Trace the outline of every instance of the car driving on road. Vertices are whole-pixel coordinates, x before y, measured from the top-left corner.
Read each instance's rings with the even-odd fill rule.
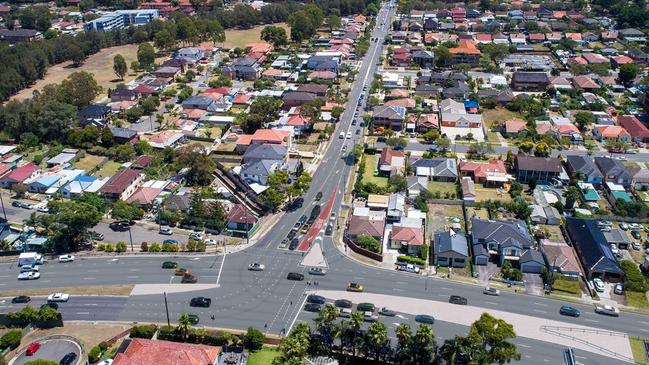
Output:
[[[189,283],[194,284],[192,283],[197,283],[198,279],[197,276],[191,274],[187,274],[183,276],[181,280],[181,283]]]
[[[363,285],[354,282],[350,282],[347,287],[347,291],[356,292],[363,292],[364,288]]]
[[[429,315],[421,314],[415,316],[415,321],[420,323],[429,324],[434,324],[434,317]]]
[[[173,233],[173,232],[170,227],[165,226],[161,226],[159,230],[159,234],[166,235],[172,235]]]
[[[494,296],[498,296],[500,295],[500,291],[497,289],[491,287],[487,287],[483,289],[483,294],[488,295]]]
[[[13,298],[11,302],[14,303],[27,303],[31,301],[31,298],[28,296],[21,295]]]
[[[617,317],[619,316],[619,309],[610,305],[596,305],[595,308],[595,312],[599,314]]]
[[[40,349],[41,345],[39,342],[35,342],[33,343],[32,343],[27,347],[26,354],[28,356],[32,356]]]
[[[580,315],[580,311],[577,309],[571,306],[566,305],[562,305],[559,312],[562,315],[575,317],[579,317]]]
[[[191,270],[187,268],[183,267],[179,267],[181,268],[176,268],[175,273],[175,275],[180,276],[188,275],[191,274]]]
[[[178,262],[166,261],[162,263],[162,268],[165,269],[174,269],[178,267]]]
[[[74,352],[69,352],[60,360],[59,365],[72,365],[76,359],[77,358],[77,354]]]
[[[60,255],[58,258],[58,261],[62,263],[68,262],[72,262],[75,260],[75,256],[73,255],[68,254],[64,255]]]
[[[48,302],[67,302],[69,299],[69,294],[63,293],[53,293],[48,296]]]
[[[40,278],[40,272],[30,271],[28,272],[21,272],[17,277],[18,280],[35,280]]]
[[[309,274],[314,275],[322,276],[326,275],[326,270],[318,267],[313,267],[309,268]]]
[[[467,305],[468,301],[467,298],[457,295],[451,295],[449,299],[449,303],[461,305]]]
[[[190,307],[203,307],[207,308],[210,307],[211,303],[211,298],[201,297],[195,297],[190,300]]]
[[[290,280],[299,281],[303,281],[304,279],[304,275],[300,273],[290,272],[289,272],[287,276],[287,279]]]
[[[253,271],[262,271],[266,268],[265,267],[263,264],[258,263],[252,263],[248,265],[248,270]]]

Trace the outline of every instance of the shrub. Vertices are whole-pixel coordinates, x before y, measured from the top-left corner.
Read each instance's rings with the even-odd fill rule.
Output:
[[[155,325],[140,325],[138,326],[133,326],[130,331],[130,334],[129,334],[131,338],[140,338],[151,339],[153,336],[157,328]]]
[[[148,250],[148,246],[147,242],[142,242],[140,248],[142,252],[147,252]]]
[[[115,251],[119,253],[125,252],[127,250],[127,246],[125,242],[121,241],[118,241],[115,247]]]
[[[58,365],[58,362],[50,360],[38,359],[34,360],[32,360],[25,363],[23,364],[26,365]]]
[[[420,258],[403,255],[397,257],[397,261],[401,263],[415,264],[416,265],[424,266],[426,265],[426,261]]]
[[[150,246],[148,250],[150,252],[159,252],[161,251],[161,247],[160,246],[157,242],[153,242]]]
[[[161,251],[164,252],[174,252],[178,251],[178,246],[170,243],[164,243],[162,246]]]
[[[26,306],[26,307],[16,312],[11,312],[7,314],[7,317],[12,324],[23,327],[30,323],[35,321],[38,317],[39,312],[34,308],[30,306]]]
[[[429,246],[426,244],[425,244],[421,246],[420,253],[420,258],[423,260],[427,260],[429,252]]]
[[[263,345],[265,337],[261,331],[253,327],[249,327],[246,332],[243,336],[242,340],[244,347],[252,351],[255,351],[261,349]]]
[[[112,253],[114,250],[114,246],[111,244],[105,244],[104,247],[104,251],[108,253]]]
[[[97,250],[100,251],[105,251],[105,244],[101,243],[97,245]]]
[[[90,363],[94,363],[98,361],[100,359],[102,352],[102,350],[98,347],[100,346],[96,346],[92,347],[88,354],[88,360]]]
[[[356,238],[356,243],[361,247],[365,249],[376,253],[380,253],[381,251],[381,243],[373,237],[365,235],[361,235]]]
[[[649,288],[649,284],[647,279],[643,275],[639,269],[638,265],[634,262],[629,260],[622,260],[620,264],[625,274],[625,280],[624,285],[627,290],[639,292],[646,292]]]
[[[8,346],[12,350],[17,348],[20,344],[22,335],[21,330],[12,330],[3,335],[0,339],[0,348],[5,350]]]

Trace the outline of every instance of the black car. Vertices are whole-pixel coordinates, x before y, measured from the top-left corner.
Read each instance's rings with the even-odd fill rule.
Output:
[[[320,304],[314,303],[308,303],[304,305],[304,310],[310,312],[320,312],[322,308],[322,307]]]
[[[352,308],[353,304],[350,300],[343,299],[339,299],[334,302],[335,306],[341,308]]]
[[[290,280],[299,281],[303,281],[304,279],[304,275],[300,273],[290,272],[289,272],[287,276],[287,279]]]
[[[193,325],[195,325],[199,323],[199,319],[198,315],[194,314],[188,314],[189,322]]]
[[[73,352],[69,352],[60,360],[59,365],[69,365],[73,364],[77,357],[77,354]]]
[[[165,269],[174,269],[178,267],[178,266],[177,262],[167,261],[166,261],[162,263],[162,268]]]
[[[327,236],[331,236],[333,232],[333,225],[329,224],[329,226],[328,224],[325,230],[325,235]]]
[[[298,221],[301,225],[303,224],[307,221],[307,217],[306,215],[302,215],[298,220]]]
[[[565,305],[560,308],[560,314],[563,315],[575,317],[579,317],[580,315],[580,311],[577,309],[573,307],[566,305]]]
[[[371,303],[359,303],[357,306],[357,310],[363,312],[374,312],[375,308],[375,305]]]
[[[191,274],[187,275],[184,275],[182,278],[181,283],[197,283],[198,280],[196,276]]]
[[[434,324],[434,317],[429,315],[421,314],[415,316],[415,321],[419,323],[432,324],[430,325]]]
[[[308,295],[306,301],[309,303],[321,304],[325,304],[325,298],[319,295],[311,294],[312,295]]]
[[[20,202],[16,201],[12,201],[12,206],[15,207],[20,207],[23,205]]]
[[[467,298],[457,295],[451,295],[449,299],[449,303],[461,305],[467,305],[468,301],[467,302]]]
[[[58,310],[59,306],[57,303],[53,302],[48,302],[40,306],[40,309],[48,308],[48,307],[53,309]]]
[[[117,221],[119,222],[113,222],[109,224],[109,228],[113,230],[114,231],[125,231],[129,229],[129,224],[122,221]]]
[[[31,298],[28,296],[20,295],[22,296],[17,296],[12,299],[12,303],[27,303],[31,301]]]
[[[288,234],[286,238],[289,240],[291,240],[296,236],[297,232],[297,230],[291,230]]]
[[[293,238],[290,242],[289,246],[289,250],[295,250],[297,247],[299,243],[299,242],[298,238]]]
[[[322,192],[318,192],[316,195],[315,200],[316,198],[316,201],[322,200],[321,199],[323,195]]]
[[[635,230],[633,230],[632,229],[631,234],[634,239],[641,239],[641,235],[639,231]]]
[[[203,307],[207,308],[210,307],[211,303],[211,298],[201,297],[195,297],[190,300],[190,307]]]

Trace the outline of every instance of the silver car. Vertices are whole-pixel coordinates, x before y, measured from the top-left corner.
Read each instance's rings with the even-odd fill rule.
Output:
[[[491,287],[487,287],[483,290],[483,294],[488,295],[494,296],[498,296],[500,295],[500,291],[497,289]]]
[[[248,270],[253,271],[263,271],[265,268],[266,267],[262,264],[258,263],[252,263],[248,265]]]
[[[326,275],[326,270],[318,267],[313,267],[309,268],[309,274],[314,275],[322,276]]]

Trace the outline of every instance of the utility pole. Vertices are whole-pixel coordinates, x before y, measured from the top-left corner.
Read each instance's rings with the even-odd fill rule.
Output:
[[[131,252],[134,252],[133,242],[132,240],[131,227],[129,223],[128,229],[130,244],[131,248]]]
[[[164,298],[165,307],[166,313],[167,322],[167,326],[170,327],[170,321],[168,305],[167,300],[167,296],[166,292],[163,292]]]

